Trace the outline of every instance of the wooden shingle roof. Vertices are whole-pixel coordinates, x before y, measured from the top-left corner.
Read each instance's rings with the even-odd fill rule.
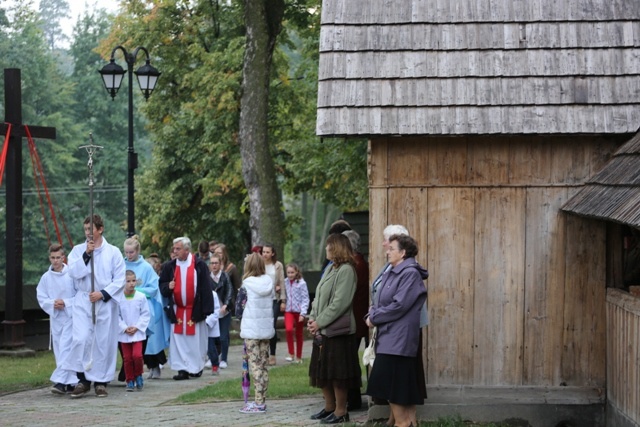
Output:
[[[585,186],[564,205],[562,210],[584,216],[599,219],[612,221],[629,225],[640,228],[640,131],[618,150],[607,164],[596,174],[586,182]]]
[[[512,134],[552,133],[557,134],[633,133],[640,125],[640,0],[323,0],[316,133],[323,136],[341,135]]]

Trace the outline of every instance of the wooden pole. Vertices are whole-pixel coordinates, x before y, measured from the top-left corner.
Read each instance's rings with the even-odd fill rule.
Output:
[[[15,349],[24,346],[23,329],[25,322],[23,318],[23,247],[22,243],[23,233],[22,174],[22,137],[26,135],[22,119],[21,69],[4,69],[5,110],[5,118],[4,122],[12,124],[5,169],[6,177],[6,250],[5,319],[2,323],[4,331],[3,348]],[[55,139],[55,128],[50,128],[34,126],[30,128],[33,137]],[[0,126],[0,135],[4,136],[7,130],[7,126],[3,122]]]
[[[21,137],[18,132],[12,132],[9,141],[6,162],[6,292],[5,321],[3,321],[4,331],[4,346],[11,348],[24,346],[23,333],[23,300],[22,293],[23,283],[22,268],[23,264],[22,253],[22,217],[23,213],[22,200],[22,156]],[[22,121],[21,73],[19,69],[4,69],[5,106],[5,121],[12,124],[15,129],[21,127]]]

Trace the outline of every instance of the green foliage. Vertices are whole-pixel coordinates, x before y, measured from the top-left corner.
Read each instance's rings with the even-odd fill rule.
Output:
[[[243,55],[245,39],[241,2],[183,2],[174,0],[162,2],[129,1],[100,50],[106,55],[109,47],[121,44],[132,46],[143,45],[150,49],[155,65],[163,74],[145,109],[154,145],[152,158],[137,183],[138,192],[136,196],[138,222],[145,246],[151,251],[167,253],[173,237],[187,234],[194,241],[213,238],[229,244],[233,259],[239,259],[250,244],[248,228],[248,199],[241,172],[241,162],[237,138]],[[366,175],[366,143],[362,142],[322,141],[314,136],[319,28],[319,1],[288,1],[284,26],[274,60],[269,119],[269,137],[280,183],[283,190],[290,194],[307,192],[326,203],[332,203],[344,209],[360,209],[367,204]],[[289,236],[299,234],[291,230]],[[293,218],[288,224],[297,224]]]
[[[43,37],[38,16],[32,9],[31,2],[21,1],[8,11],[8,21],[5,30],[9,43],[0,43],[0,69],[9,68],[21,68],[23,110],[22,108],[23,123],[30,125],[52,126],[57,128],[57,137],[56,141],[44,140],[36,140],[36,146],[43,165],[48,186],[52,188],[67,188],[75,184],[79,176],[76,172],[78,164],[69,148],[70,144],[79,136],[79,127],[74,126],[72,118],[64,112],[68,105],[73,104],[72,95],[73,87],[59,71]],[[23,213],[23,253],[38,255],[24,258],[23,278],[25,283],[36,283],[48,264],[46,250],[48,244],[43,225],[48,225],[51,238],[55,240],[53,225],[49,222],[43,222],[40,205],[37,195],[33,190],[35,186],[30,158],[26,151],[26,139],[23,148]],[[65,196],[65,204],[61,206],[59,194],[53,193],[54,199],[65,214],[66,219],[75,217],[73,206],[78,206],[78,195]],[[0,247],[0,263],[5,263],[5,242]],[[0,283],[4,283],[5,268],[0,268]],[[0,222],[5,223],[5,212],[3,208],[0,212]]]
[[[95,144],[104,147],[96,153],[94,165],[95,173],[94,210],[107,218],[106,231],[108,240],[117,246],[121,246],[125,236],[127,208],[127,194],[128,102],[128,82],[125,78],[115,99],[111,99],[104,87],[98,71],[107,63],[95,50],[108,33],[113,18],[102,10],[92,14],[86,13],[78,19],[73,32],[73,41],[70,51],[73,62],[73,71],[69,79],[74,82],[74,102],[71,111],[77,123],[82,124],[83,134],[79,146],[88,143],[88,133],[92,133]],[[140,113],[145,101],[134,81],[133,93],[134,107],[134,150],[141,153],[139,167],[144,167],[145,161],[150,155],[150,143],[146,133],[144,115]],[[84,150],[78,150],[77,155],[83,164],[82,171],[85,184],[88,171],[86,165],[87,155]]]
[[[105,221],[106,237],[112,243],[120,247],[125,236],[123,227],[126,216],[126,156],[127,136],[126,95],[112,102],[103,87],[97,71],[105,62],[93,51],[107,32],[111,19],[103,11],[81,17],[74,29],[74,39],[68,55],[57,55],[49,49],[41,28],[41,22],[30,1],[22,1],[7,13],[7,26],[2,29],[9,42],[3,44],[4,37],[0,37],[0,68],[21,68],[22,75],[23,122],[31,125],[52,126],[58,131],[56,141],[36,140],[36,144],[57,214],[62,215],[66,228],[74,243],[84,240],[81,223],[89,212],[87,152],[79,147],[87,143],[89,132],[93,132],[95,142],[105,148],[96,154],[94,161],[96,184],[94,191],[94,211],[102,215]],[[23,253],[32,255],[24,256],[23,283],[36,284],[48,266],[47,251],[48,242],[44,226],[49,227],[49,239],[56,241],[53,225],[49,219],[43,221],[40,204],[34,186],[33,170],[25,147],[23,151]],[[65,247],[70,247],[62,221],[58,218]],[[0,244],[0,266],[5,262],[5,243]],[[0,268],[0,283],[4,283],[5,268]],[[138,120],[135,131],[144,130],[142,123]],[[0,209],[0,221],[5,222],[4,209]],[[140,138],[137,147],[144,147],[144,138]],[[73,69],[70,76],[61,70]],[[72,65],[59,63],[55,61],[70,61]],[[45,217],[49,215],[45,200]]]
[[[200,239],[224,241],[231,248],[232,258],[237,259],[245,248],[248,216],[241,209],[245,196],[243,188],[236,137],[242,57],[243,36],[237,8],[224,2],[196,2],[188,4],[178,1],[169,1],[154,6],[151,10],[141,8],[139,2],[129,2],[124,14],[117,17],[117,23],[103,47],[125,43],[131,46],[145,45],[153,55],[153,63],[162,73],[158,86],[145,108],[149,123],[148,128],[155,142],[152,158],[137,182],[137,216],[140,231],[148,250],[166,254],[174,237],[187,234],[196,244]]]
[[[274,129],[274,139],[277,143],[278,153],[277,159],[284,176],[283,188],[290,194],[300,194],[306,192],[324,203],[337,206],[344,211],[366,210],[368,206],[368,193],[366,172],[367,146],[366,140],[321,139],[315,136],[315,120],[316,116],[320,18],[320,10],[316,9],[315,13],[302,14],[299,9],[292,9],[298,11],[290,17],[292,25],[286,26],[288,44],[283,47],[283,53],[292,61],[288,74],[281,74],[279,80],[274,83],[272,90],[272,114],[281,120]],[[307,2],[305,11],[313,7],[312,2]]]
[[[331,223],[339,217],[341,212],[334,206],[323,203],[318,199],[312,197],[306,192],[297,197],[285,198],[287,222],[290,232],[287,239],[288,243],[285,249],[285,259],[298,264],[302,271],[319,271],[325,259],[325,245],[326,233]]]
[[[69,50],[51,52],[51,41],[62,35],[54,20],[35,12],[33,0],[17,0],[10,9],[0,9],[0,68],[22,68],[24,123],[57,127],[57,141],[36,141],[52,196],[75,244],[84,238],[80,223],[88,213],[87,154],[78,147],[87,143],[89,132],[103,149],[97,153],[94,164],[96,180],[93,208],[105,218],[107,240],[120,247],[125,236],[126,218],[128,83],[126,79],[114,101],[105,91],[97,70],[103,67],[116,46],[121,45],[132,51],[138,46],[149,48],[152,64],[162,72],[157,89],[146,103],[134,83],[134,148],[140,155],[136,178],[136,228],[141,236],[144,253],[167,254],[174,236],[187,235],[194,241],[216,239],[229,245],[232,260],[239,260],[250,245],[248,198],[241,171],[238,131],[245,33],[242,2],[221,0],[184,2],[180,0],[132,0],[124,3],[122,12],[117,18],[100,11],[81,16],[75,25]],[[315,122],[320,0],[287,0],[283,25],[274,57],[270,90],[269,137],[280,190],[290,202],[285,210],[287,241],[299,240],[292,251],[310,267],[324,254],[318,254],[327,226],[343,210],[361,209],[367,205],[366,145],[364,141],[321,140],[315,136]],[[33,191],[33,172],[25,150],[23,170],[24,204],[24,253],[37,255],[24,258],[24,283],[36,283],[48,264],[46,257],[47,240],[37,197]],[[56,0],[42,7],[64,7],[65,0]],[[0,264],[4,263],[4,241],[0,246]],[[116,60],[126,68],[120,51],[116,51]],[[4,283],[4,269],[0,267],[0,283]],[[5,222],[4,209],[0,209],[0,221]],[[142,54],[135,67],[142,65]]]

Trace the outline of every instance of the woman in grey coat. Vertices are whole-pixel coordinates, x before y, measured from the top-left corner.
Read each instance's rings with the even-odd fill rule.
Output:
[[[368,395],[389,401],[395,424],[400,427],[412,426],[416,422],[416,405],[424,403],[418,382],[418,363],[417,358],[420,329],[420,313],[426,299],[427,293],[424,281],[428,276],[428,272],[416,262],[415,257],[418,252],[417,244],[412,237],[404,235],[392,235],[389,240],[387,255],[391,268],[384,273],[377,290],[377,298],[370,310],[366,322],[369,327],[377,326],[376,359],[370,374],[367,390]]]

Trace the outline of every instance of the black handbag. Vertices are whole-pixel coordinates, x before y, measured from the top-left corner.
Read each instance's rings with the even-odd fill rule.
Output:
[[[330,338],[336,336],[347,335],[350,333],[351,325],[351,316],[349,310],[347,312],[339,317],[333,322],[325,328],[325,335]]]

